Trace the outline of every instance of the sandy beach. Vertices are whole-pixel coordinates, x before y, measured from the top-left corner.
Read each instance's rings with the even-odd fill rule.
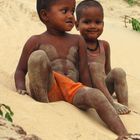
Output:
[[[35,9],[36,1],[34,0],[23,0],[25,1],[17,0],[0,0],[0,32],[1,30],[0,39],[0,103],[6,104],[10,106],[14,113],[13,119],[15,123],[22,126],[28,133],[32,133],[37,135],[44,140],[113,140],[118,137],[107,128],[107,127],[99,118],[95,111],[92,109],[86,112],[84,112],[74,107],[74,106],[63,101],[59,102],[50,103],[46,104],[37,102],[28,96],[26,94],[25,96],[17,94],[14,83],[14,74],[22,49],[24,45],[28,38],[34,34],[38,34],[42,33],[45,29],[44,25],[40,22]],[[140,57],[139,53],[140,49],[140,32],[133,31],[131,25],[128,24],[128,28],[125,28],[124,20],[124,16],[128,15],[135,18],[140,19],[140,6],[136,5],[132,6],[128,5],[128,3],[123,0],[99,0],[104,7],[105,17],[105,25],[103,35],[99,38],[106,40],[110,43],[111,49],[112,68],[117,67],[121,67],[126,71],[127,75],[128,86],[129,92],[129,106],[132,111],[130,114],[126,115],[120,116],[125,125],[129,132],[134,133],[140,133],[140,71],[140,67],[139,63]],[[75,28],[70,32],[78,34]]]

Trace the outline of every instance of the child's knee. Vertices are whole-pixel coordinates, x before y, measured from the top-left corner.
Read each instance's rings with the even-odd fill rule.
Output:
[[[40,50],[36,51],[35,51],[32,53],[31,54],[28,61],[29,66],[31,64],[35,64],[39,63],[43,60],[45,59],[46,55],[46,53],[44,51]]]
[[[112,71],[112,72],[114,76],[114,78],[119,80],[120,79],[125,79],[126,77],[126,72],[121,68],[114,68]]]
[[[41,50],[37,50],[39,51],[34,51],[30,56],[28,62],[28,74],[31,75],[35,75],[32,73],[40,73],[40,75],[42,75],[46,73],[48,69],[49,70],[51,69],[50,62],[45,52]]]
[[[95,109],[96,108],[101,105],[108,100],[106,98],[104,95],[99,89],[93,88],[92,89],[89,94],[87,92],[87,102],[88,100],[90,104],[94,104]]]
[[[102,103],[107,101],[107,100],[103,94],[99,89],[93,88],[89,88],[87,89],[83,92],[80,93],[80,100],[83,102],[81,103],[89,107],[95,107],[96,109],[97,106],[102,104]]]
[[[46,68],[50,67],[50,62],[48,57],[46,53],[42,50],[36,50],[38,51],[34,51],[30,56],[28,62],[28,71],[31,67],[31,69],[34,68],[35,69],[36,68],[40,68],[41,67],[46,69]]]

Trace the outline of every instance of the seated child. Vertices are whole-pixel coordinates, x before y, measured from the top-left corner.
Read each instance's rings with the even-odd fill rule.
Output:
[[[78,5],[76,9],[76,17],[77,15],[76,28],[78,29],[85,40],[87,45],[88,64],[90,72],[90,73],[92,80],[92,86],[97,88],[101,90],[119,114],[126,114],[130,112],[130,111],[127,106],[128,106],[128,91],[126,78],[126,74],[123,69],[119,68],[117,68],[111,69],[110,58],[110,47],[108,42],[104,40],[98,40],[98,37],[102,34],[104,25],[104,14],[102,5],[98,2],[93,0],[85,0]],[[114,102],[112,96],[111,96],[115,91],[118,102]]]
[[[75,22],[73,13],[75,8],[75,0],[37,0],[37,10],[41,21],[44,23],[47,28],[47,30],[41,34],[32,36],[26,43],[24,47],[16,70],[15,75],[15,83],[18,93],[23,94],[27,93],[25,85],[25,77],[28,72],[31,95],[35,100],[46,103],[50,101],[51,102],[63,100],[68,102],[72,104],[81,109],[95,108],[97,112],[103,121],[107,124],[110,129],[118,135],[120,140],[129,135],[126,129],[114,108],[112,106],[101,92],[100,90],[88,87],[86,86],[91,86],[91,82],[90,80],[87,61],[86,48],[85,41],[81,37],[81,36],[68,33],[73,27]]]

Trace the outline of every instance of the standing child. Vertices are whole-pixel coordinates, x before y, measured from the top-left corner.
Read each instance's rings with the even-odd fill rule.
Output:
[[[103,121],[107,124],[109,128],[123,139],[124,136],[128,135],[127,131],[115,110],[104,96],[100,91],[100,90],[87,87],[85,85],[91,86],[87,62],[86,49],[84,40],[80,36],[67,33],[69,31],[73,28],[75,20],[74,19],[75,0],[37,0],[37,9],[40,19],[45,25],[47,29],[43,34],[37,35],[32,36],[26,43],[24,47],[16,70],[15,75],[15,82],[17,90],[21,95],[26,93],[25,81],[25,77],[28,71],[30,84],[31,96],[36,100],[42,102],[50,102],[63,100],[73,104],[80,109],[84,109],[95,108],[97,112]],[[83,85],[77,81],[81,81],[84,85]]]
[[[98,37],[102,34],[104,25],[104,16],[103,9],[100,3],[94,0],[84,0],[77,6],[76,13],[77,19],[76,26],[80,33],[84,38],[86,42],[87,46],[88,64],[92,81],[92,86],[97,88],[101,90],[119,114],[126,114],[130,112],[130,111],[127,106],[128,106],[128,90],[127,86],[126,75],[124,71],[120,68],[115,68],[111,70],[110,59],[110,47],[108,42],[103,40],[98,40]],[[118,103],[113,101],[112,95],[114,91],[115,92],[117,97]]]

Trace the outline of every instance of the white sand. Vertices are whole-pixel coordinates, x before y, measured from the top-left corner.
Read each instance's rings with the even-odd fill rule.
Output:
[[[26,0],[22,1],[18,0],[0,0],[0,60],[0,103],[4,103],[10,106],[14,112],[14,122],[22,126],[29,133],[33,133],[37,135],[45,140],[94,140],[114,140],[117,136],[109,130],[98,117],[96,113],[92,110],[85,112],[79,110],[73,106],[67,103],[63,102],[49,103],[50,104],[39,103],[35,101],[28,96],[23,96],[16,93],[14,83],[13,76],[24,44],[29,37],[34,34],[38,34],[44,31],[45,29],[44,25],[40,22],[36,14],[35,9],[35,0]],[[129,90],[129,107],[133,110],[129,115],[121,116],[121,118],[129,131],[133,133],[140,133],[140,102],[139,104],[140,96],[140,67],[139,63],[140,57],[139,53],[140,49],[140,34],[132,30],[130,26],[127,28],[124,27],[123,18],[121,18],[125,15],[129,15],[138,18],[140,17],[140,7],[135,6],[131,7],[126,3],[122,0],[100,0],[104,7],[105,11],[105,27],[104,32],[101,38],[109,41],[111,46],[112,67],[121,67],[126,70]],[[75,29],[73,29],[72,33],[77,33]]]

